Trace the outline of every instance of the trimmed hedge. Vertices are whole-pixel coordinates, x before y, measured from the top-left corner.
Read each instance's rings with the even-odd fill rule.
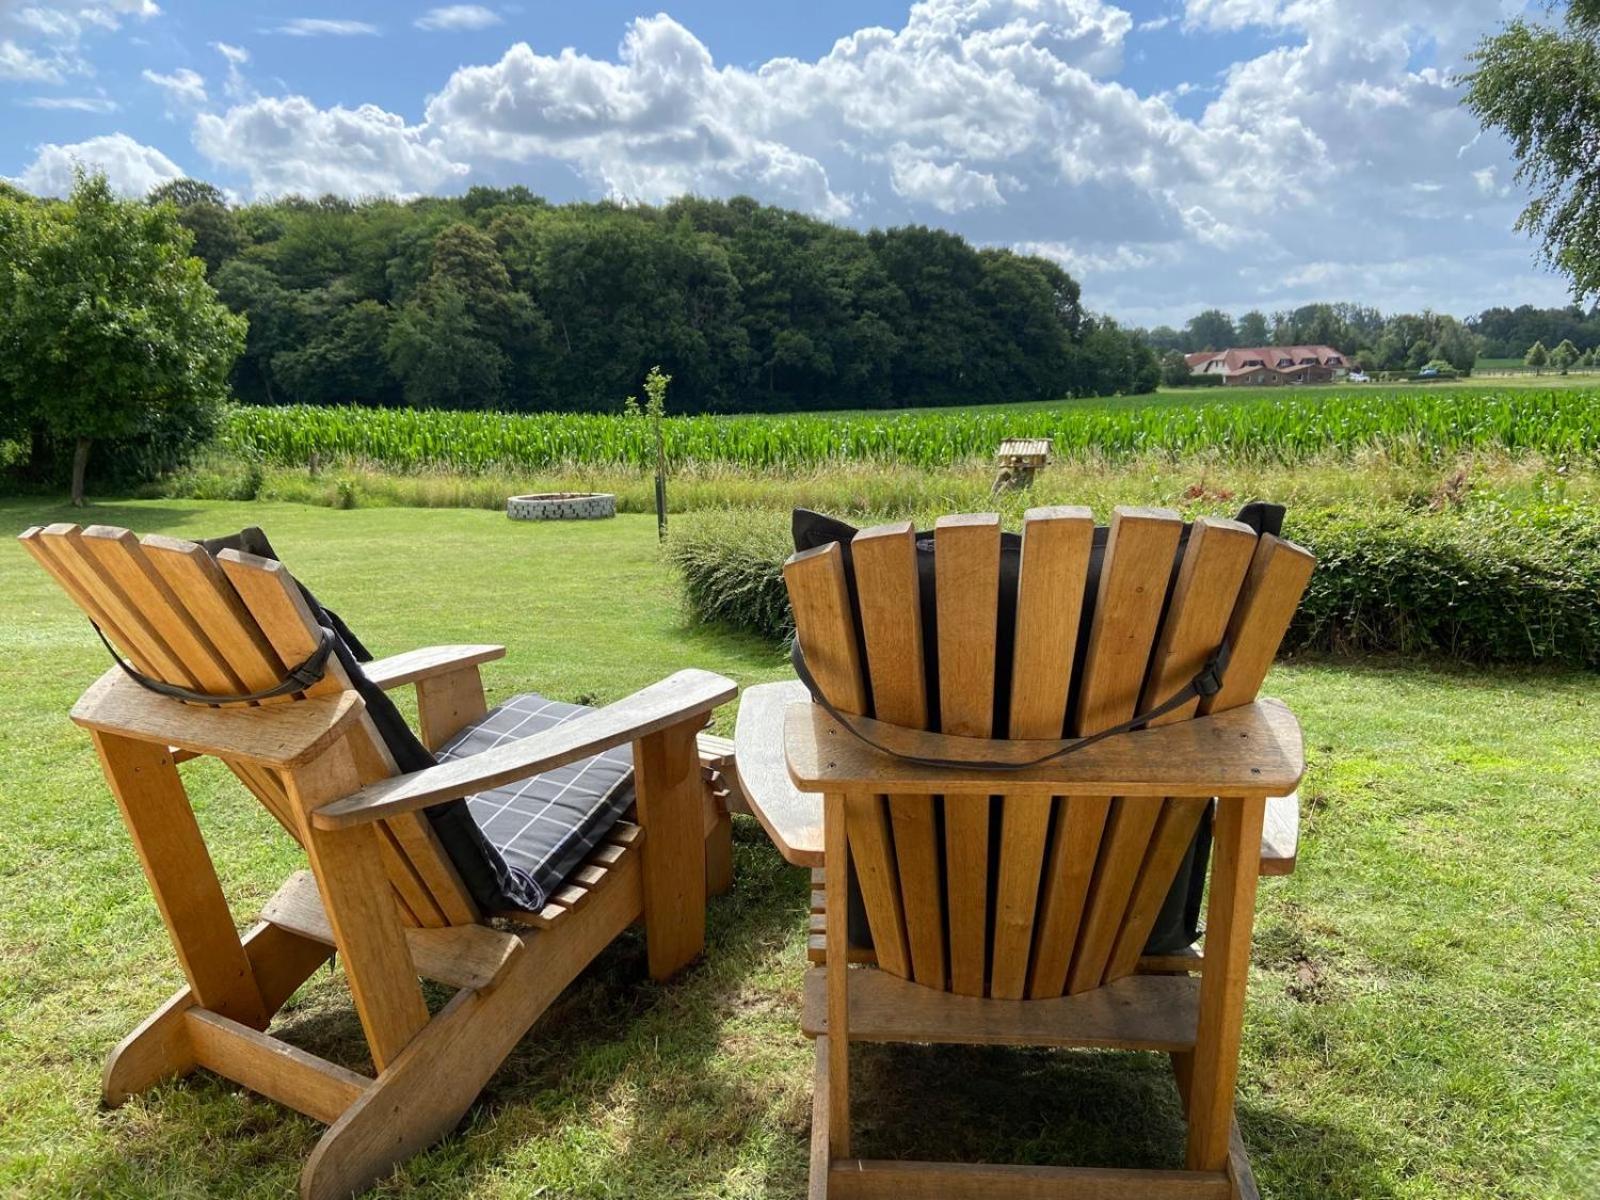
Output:
[[[1285,647],[1349,653],[1394,652],[1478,661],[1545,663],[1600,668],[1600,516],[1559,507],[1530,513],[1487,504],[1439,514],[1401,510],[1290,512],[1285,534],[1314,551],[1320,561]],[[726,623],[777,641],[788,637],[793,627],[780,567],[791,550],[788,514],[762,510],[725,510],[678,517],[666,551],[682,576],[690,609],[702,620]]]

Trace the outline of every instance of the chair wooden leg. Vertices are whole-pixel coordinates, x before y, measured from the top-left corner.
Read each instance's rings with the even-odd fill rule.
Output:
[[[699,957],[704,950],[707,876],[704,813],[704,783],[695,736],[706,719],[683,722],[635,741],[634,756],[638,811],[645,835],[642,847],[643,899],[648,965],[651,978],[662,982]]]
[[[102,1075],[102,1099],[113,1108],[160,1082],[190,1073],[197,1065],[184,1014],[197,1005],[193,990],[185,986],[124,1038],[108,1057]],[[243,946],[255,975],[269,1018],[332,953],[332,948],[263,922],[243,937]]]
[[[265,1028],[267,1017],[260,993],[172,757],[164,747],[96,730],[92,735],[104,769],[196,1003],[254,1028]]]
[[[394,1167],[451,1132],[513,1047],[585,966],[641,914],[641,863],[630,855],[609,873],[611,877],[554,927],[524,935],[528,944],[490,988],[460,991],[380,1074],[372,1086],[324,1133],[301,1174],[300,1189],[303,1200],[343,1200],[388,1174]]]
[[[829,1067],[830,1055],[830,1039],[826,1034],[815,1038],[814,1054],[815,1062],[809,1166],[808,1200],[826,1200],[831,1162],[829,1109],[831,1100]]]
[[[1216,855],[1210,886],[1198,1029],[1188,1090],[1188,1135],[1187,1164],[1190,1170],[1221,1171],[1227,1164],[1249,964],[1265,799],[1221,799],[1218,804],[1215,832]]]
[[[733,887],[732,817],[724,812],[717,819],[705,838],[706,870],[706,889],[708,896],[726,895]]]

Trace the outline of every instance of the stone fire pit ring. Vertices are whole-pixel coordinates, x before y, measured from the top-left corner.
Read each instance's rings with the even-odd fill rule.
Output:
[[[514,520],[585,520],[611,518],[616,515],[615,495],[602,493],[560,492],[521,495],[508,498],[506,508],[507,517]]]

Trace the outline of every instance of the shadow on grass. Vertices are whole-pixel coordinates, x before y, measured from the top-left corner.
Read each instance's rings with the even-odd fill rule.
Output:
[[[752,819],[736,821],[736,891],[710,902],[707,959],[667,986],[646,980],[643,936],[633,930],[617,940],[557,1000],[496,1073],[456,1134],[401,1167],[375,1194],[387,1196],[544,1195],[563,1197],[802,1196],[806,1183],[812,1055],[798,1028],[800,965],[809,889],[807,874],[781,864]],[[1070,1165],[1181,1167],[1184,1142],[1182,1115],[1165,1056],[980,1047],[862,1046],[853,1050],[856,1151],[863,1156]],[[105,1136],[52,1182],[63,1194],[275,1196],[290,1192],[323,1127],[202,1072],[98,1118]],[[1240,1123],[1268,1196],[1387,1198],[1376,1149],[1350,1130],[1298,1121],[1244,1104]],[[360,1029],[341,982],[322,969],[287,1007],[274,1029],[289,1041],[351,1067],[370,1070]]]

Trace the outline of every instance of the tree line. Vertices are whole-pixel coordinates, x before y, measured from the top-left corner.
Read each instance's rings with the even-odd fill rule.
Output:
[[[1155,358],[1141,341],[1083,307],[1078,282],[1049,260],[972,246],[955,234],[916,225],[859,233],[746,198],[711,200],[688,197],[660,206],[549,202],[521,187],[474,187],[462,196],[408,201],[286,198],[234,207],[209,184],[183,179],[156,190],[149,200],[174,205],[223,302],[249,319],[248,341],[231,378],[236,397],[257,403],[361,404],[463,409],[617,411],[654,364],[672,376],[676,412],[779,411],[968,404],[1150,391],[1159,380]]]

